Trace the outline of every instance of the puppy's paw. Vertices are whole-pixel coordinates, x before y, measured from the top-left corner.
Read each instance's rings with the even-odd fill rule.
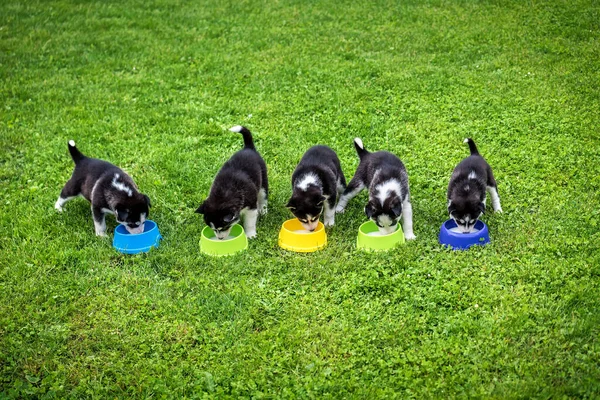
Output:
[[[406,240],[415,240],[416,238],[416,236],[412,232],[410,233],[405,233],[405,235],[404,235]]]
[[[259,214],[262,215],[266,215],[268,211],[267,206],[263,206],[263,207],[259,209]]]
[[[54,208],[58,211],[56,212],[62,212],[64,211],[63,207],[62,207],[57,204],[56,204]]]
[[[96,231],[96,236],[105,238],[106,236],[107,238],[107,235],[105,231]]]
[[[331,219],[325,219],[324,221],[324,225],[325,227],[329,227],[334,226],[335,222],[333,218]]]
[[[246,234],[247,238],[251,239],[256,238],[257,234],[256,231],[247,231]]]
[[[335,210],[336,213],[344,213],[345,209],[343,206],[338,205]]]
[[[494,212],[499,213],[503,213],[503,211],[501,207],[498,207],[498,208],[494,210]]]

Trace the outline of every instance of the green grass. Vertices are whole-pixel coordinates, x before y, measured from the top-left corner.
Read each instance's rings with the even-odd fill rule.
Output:
[[[6,1],[0,7],[0,397],[29,398],[169,397],[336,398],[600,398],[600,71],[600,7],[596,1],[271,1]],[[386,254],[365,254],[355,251],[356,232],[364,217],[365,192],[354,199],[329,232],[329,247],[315,254],[292,254],[277,248],[280,223],[291,216],[284,207],[291,191],[290,176],[303,151],[313,144],[327,144],[337,151],[348,180],[358,163],[351,141],[357,135],[370,150],[392,150],[405,162],[410,176],[417,240]],[[80,199],[68,203],[61,215],[52,206],[73,168],[65,142],[73,138],[85,154],[109,160],[127,170],[153,202],[151,214],[165,238],[159,249],[144,255],[124,256],[113,251],[110,240],[95,237],[88,203]],[[199,254],[198,241],[203,224],[194,210],[206,196],[217,169],[243,142],[226,128],[239,124],[248,125],[268,166],[271,189],[269,214],[258,222],[258,236],[243,255],[216,259]],[[437,243],[438,228],[446,218],[445,191],[452,168],[469,152],[461,139],[471,135],[497,175],[504,214],[484,216],[492,237],[491,245],[459,253],[443,250]]]

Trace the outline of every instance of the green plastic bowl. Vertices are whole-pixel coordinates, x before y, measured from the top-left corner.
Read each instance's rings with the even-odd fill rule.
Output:
[[[384,251],[392,249],[399,244],[403,244],[405,241],[403,231],[399,223],[397,226],[397,230],[391,234],[372,236],[368,233],[379,232],[377,225],[373,221],[369,221],[362,224],[359,228],[357,239],[357,248],[362,250],[373,251]]]
[[[232,227],[229,235],[234,237],[232,239],[224,240],[215,240],[215,235],[212,229],[207,226],[201,231],[200,251],[205,254],[213,256],[228,256],[247,249],[248,245],[248,241],[242,226],[237,224]]]

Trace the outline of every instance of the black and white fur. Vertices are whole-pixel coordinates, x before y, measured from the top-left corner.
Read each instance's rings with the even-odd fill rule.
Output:
[[[54,205],[58,211],[63,212],[63,205],[68,201],[78,196],[82,196],[90,201],[95,228],[96,236],[106,236],[106,230],[105,213],[114,214],[118,223],[123,224],[128,231],[133,234],[142,233],[144,228],[144,223],[149,214],[150,200],[147,196],[139,192],[133,180],[119,168],[109,162],[84,156],[77,148],[74,141],[70,140],[67,145],[75,166],[72,176],[63,188],[58,199]]]
[[[361,139],[355,138],[354,143],[360,162],[355,174],[342,195],[337,205],[336,212],[343,213],[347,203],[363,189],[368,187],[369,193],[369,200],[364,210],[367,217],[375,222],[382,234],[389,234],[395,231],[398,220],[402,215],[404,236],[408,241],[416,238],[413,232],[412,209],[407,172],[405,166],[398,157],[391,153],[384,151],[380,151],[372,153],[365,149]]]
[[[346,183],[337,154],[327,146],[318,145],[310,148],[304,154],[292,175],[292,195],[286,206],[298,218],[305,230],[314,231],[317,227],[320,215],[324,213],[324,226],[334,226],[336,200],[346,187]]]
[[[217,238],[221,240],[225,239],[233,225],[243,219],[243,226],[247,237],[252,238],[256,237],[256,225],[258,214],[266,214],[267,208],[268,185],[266,164],[255,148],[251,132],[243,126],[233,126],[230,131],[243,134],[244,148],[233,155],[222,167],[217,174],[211,187],[209,196],[198,208],[195,212],[203,214],[205,223],[213,230]]]
[[[468,233],[472,231],[477,220],[485,211],[486,195],[486,191],[489,192],[492,199],[492,206],[495,212],[502,212],[500,201],[497,190],[497,185],[491,167],[479,153],[474,142],[471,138],[466,138],[463,143],[468,143],[470,151],[470,156],[464,159],[457,165],[452,174],[449,184],[447,193],[448,203],[448,211],[450,216],[457,224],[460,231],[464,233]]]

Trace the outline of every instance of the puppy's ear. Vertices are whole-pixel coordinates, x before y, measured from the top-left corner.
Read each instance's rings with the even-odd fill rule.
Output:
[[[395,217],[399,217],[402,212],[402,206],[401,202],[399,198],[396,198],[391,204],[391,210]]]
[[[117,219],[120,221],[126,221],[129,211],[127,209],[123,209],[118,207],[116,209]]]
[[[204,214],[204,201],[195,211],[195,212],[200,214]]]
[[[366,215],[369,219],[371,219],[375,212],[375,210],[371,202],[368,202],[364,209],[364,211]]]
[[[323,206],[323,204],[326,199],[325,197],[321,195],[318,200],[318,204],[317,202],[316,206],[319,207]]]
[[[485,204],[484,202],[480,202],[478,207],[481,213],[484,214],[485,212],[485,208],[486,210]]]
[[[448,213],[451,214],[456,210],[456,206],[453,204],[451,200],[449,200],[448,205]]]
[[[143,195],[148,207],[150,208],[151,207],[151,203],[150,198],[146,195],[145,194]]]
[[[290,199],[286,205],[285,207],[289,209],[291,210],[289,211],[294,211],[296,208],[295,203],[292,202],[292,199]]]

